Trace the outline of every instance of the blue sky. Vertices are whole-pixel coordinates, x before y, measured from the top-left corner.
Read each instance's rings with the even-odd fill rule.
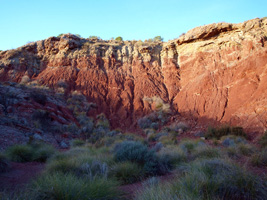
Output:
[[[179,37],[179,35],[195,27],[216,22],[224,22],[237,23],[258,17],[260,18],[267,16],[267,0],[204,0],[193,0],[189,1],[183,0],[134,0],[130,1],[124,0],[26,0],[0,0],[0,50],[5,50],[19,47],[31,41],[35,41],[45,39],[51,36],[56,36],[62,33],[69,33],[78,34],[86,38],[92,35],[96,35],[104,39],[109,39],[112,37],[122,36],[124,40],[145,40],[159,35],[163,37],[165,41]]]

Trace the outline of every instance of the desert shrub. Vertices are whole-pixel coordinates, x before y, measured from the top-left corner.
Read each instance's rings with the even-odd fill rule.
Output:
[[[106,137],[103,137],[97,141],[94,145],[97,147],[102,147],[104,146],[109,147],[111,146],[117,142],[120,143],[118,142],[122,142],[122,140],[117,137],[113,136],[115,137],[110,137],[104,136]]]
[[[102,39],[100,37],[96,36],[89,36],[89,39]]]
[[[222,136],[220,140],[221,140],[221,144],[224,146],[234,146],[238,144],[246,144],[248,143],[246,139],[245,138],[233,135],[228,135],[226,136]]]
[[[47,167],[46,165],[46,170],[50,173],[60,172],[61,173],[74,173],[78,172],[79,166],[80,168],[80,163],[77,163],[75,159],[64,157],[66,156],[59,157],[61,156],[57,156],[57,159],[54,158],[53,161],[48,162]]]
[[[75,200],[81,200],[90,199],[94,200],[103,199],[115,199],[119,197],[119,193],[117,190],[118,183],[114,180],[100,179],[96,179],[91,181],[87,181],[86,179],[77,178],[77,177],[71,174],[53,173],[55,174],[47,175],[47,174],[39,178],[33,182],[30,188],[31,193],[27,195],[29,195],[29,199],[49,199],[54,200],[58,199]]]
[[[241,136],[246,138],[247,136],[244,131],[242,127],[236,127],[226,126],[222,126],[217,128],[209,127],[205,134],[205,137],[209,139],[212,138],[220,139],[223,136],[230,135]]]
[[[10,166],[10,164],[7,158],[4,154],[0,153],[0,173],[3,172],[5,172],[9,170]]]
[[[10,147],[9,147],[6,152],[7,156],[11,161],[18,162],[27,162],[32,161],[33,155],[34,155],[34,151],[32,147],[28,145],[15,145]]]
[[[150,128],[150,127],[152,123],[152,121],[147,117],[142,117],[144,118],[140,118],[138,121],[138,126],[143,129],[145,129]]]
[[[195,140],[185,139],[181,141],[178,145],[178,147],[182,150],[187,154],[191,154],[195,149],[195,148],[200,146],[204,146],[206,145],[203,141],[199,140]]]
[[[30,93],[30,97],[36,102],[44,106],[45,105],[47,101],[47,97],[46,95],[41,93],[37,91]]]
[[[221,157],[221,155],[218,149],[214,147],[211,147],[207,145],[201,145],[197,147],[193,150],[192,156],[194,159],[199,158],[217,158]]]
[[[126,133],[119,135],[118,138],[124,141],[138,141],[142,143],[146,142],[145,141],[145,139],[141,136],[136,134],[130,133]]]
[[[156,136],[155,133],[151,132],[148,134],[147,133],[147,138],[148,142],[155,142],[156,141],[155,136]]]
[[[261,151],[253,155],[252,154],[251,161],[252,165],[257,166],[267,166],[267,148],[266,148]]]
[[[114,163],[112,155],[106,149],[102,148],[96,149],[92,147],[77,147],[63,153],[57,153],[51,158],[47,164],[46,170],[51,173],[55,172],[70,173],[76,174],[78,176],[86,176],[91,179],[100,174],[104,175],[105,177],[108,171],[108,166]]]
[[[125,161],[126,162],[121,162],[114,165],[111,170],[110,172],[110,176],[113,177],[114,177],[123,184],[129,184],[142,180],[142,179],[144,176],[144,174],[141,166],[136,163]]]
[[[240,158],[240,153],[237,147],[235,146],[230,146],[223,149],[223,151],[226,152],[226,155],[231,158],[235,159]]]
[[[174,138],[170,135],[165,135],[167,136],[164,135],[162,136],[157,140],[160,142],[165,145],[174,145],[176,142],[176,138],[174,141]]]
[[[7,149],[6,153],[8,157],[11,161],[18,162],[28,162],[33,161],[44,162],[54,154],[56,150],[55,149],[53,146],[47,144],[41,143],[31,143],[33,144],[21,145],[14,145]]]
[[[267,130],[260,138],[258,142],[261,146],[261,147],[265,148],[263,147],[267,147]]]
[[[174,188],[172,184],[168,182],[163,184],[164,183],[161,183],[153,181],[154,182],[144,185],[144,188],[137,190],[135,194],[135,200],[164,200],[162,199],[169,200],[180,200],[179,196],[174,192]],[[187,200],[189,200],[188,198]]]
[[[243,143],[237,145],[238,150],[242,155],[247,156],[251,156],[256,150],[257,149],[253,146],[249,144],[241,144]]]
[[[85,143],[85,141],[79,139],[75,139],[71,141],[71,145],[72,147],[83,146]]]
[[[30,79],[28,75],[24,75],[21,79],[20,84],[25,84],[29,82],[30,80]]]
[[[31,146],[34,152],[32,156],[32,160],[35,161],[42,162],[46,162],[46,160],[50,158],[56,151],[54,147],[50,145],[46,144],[40,144],[37,146],[33,144]]]
[[[117,144],[114,149],[115,153],[115,159],[116,161],[121,162],[127,161],[136,162],[140,164],[144,164],[145,162],[145,158],[147,154],[149,151],[148,147],[143,144],[139,142],[131,141],[127,141]]]
[[[161,36],[155,36],[153,40],[156,42],[160,42],[164,40],[163,39]]]
[[[114,39],[117,41],[123,41],[123,38],[120,36],[119,36]]]
[[[162,159],[158,157],[154,151],[148,149],[148,147],[143,144],[139,142],[129,141],[125,141],[115,146],[114,150],[115,152],[114,157],[117,162],[131,161],[140,165],[143,166],[144,173],[147,175],[152,175],[163,174],[167,172],[168,164]]]
[[[160,142],[156,143],[153,147],[152,150],[156,152],[158,152],[165,146]]]
[[[187,156],[184,151],[183,152],[180,148],[173,146],[168,146],[170,147],[165,147],[161,149],[158,153],[159,156],[164,158],[167,159],[171,169],[175,167],[181,163],[186,162],[187,160]]]
[[[184,131],[188,130],[189,127],[186,123],[182,122],[177,122],[179,123],[176,122],[172,124],[169,126],[170,131],[180,132],[184,132]]]
[[[188,196],[193,199],[198,196],[204,199],[212,199],[216,198],[221,199],[257,199],[267,195],[266,191],[265,184],[260,178],[233,164],[224,160],[216,159],[212,159],[210,160],[203,160],[197,161],[190,166],[189,169],[183,178],[180,179],[179,184],[183,195]]]
[[[85,177],[90,180],[93,180],[97,178],[107,178],[109,169],[108,170],[108,166],[105,162],[101,162],[97,160],[94,160],[90,163],[85,163],[80,166],[78,170],[78,175],[82,176],[80,177]]]
[[[157,133],[155,137],[156,141],[160,141],[158,140],[163,136],[167,136],[170,134],[166,131],[162,131],[162,132]]]
[[[201,200],[212,199],[247,199],[245,200],[254,199],[265,199],[267,196],[266,181],[265,181],[228,161],[219,159],[209,159],[207,160],[198,160],[188,165],[184,169],[184,173],[166,184],[156,184],[148,187],[137,193],[136,199],[185,199],[197,199]]]

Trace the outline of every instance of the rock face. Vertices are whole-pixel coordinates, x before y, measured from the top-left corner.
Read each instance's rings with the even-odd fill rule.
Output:
[[[108,117],[114,127],[126,127],[134,126],[136,121],[139,117],[148,113],[153,109],[144,97],[158,96],[163,100],[170,103],[174,111],[211,121],[225,122],[261,130],[267,126],[267,46],[267,19],[255,19],[239,24],[218,23],[196,28],[189,31],[178,39],[164,43],[160,42],[146,42],[127,41],[121,42],[84,39],[70,34],[66,34],[59,37],[52,37],[45,40],[31,43],[17,49],[0,52],[0,81],[28,82],[34,81],[52,88],[58,88],[60,83],[64,83],[66,92],[80,91],[86,96],[88,101],[96,103],[98,106],[94,114],[104,112]]]

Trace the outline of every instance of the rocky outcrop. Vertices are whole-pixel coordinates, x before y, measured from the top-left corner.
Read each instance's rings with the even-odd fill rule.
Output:
[[[82,92],[86,96],[88,101],[96,103],[99,107],[90,114],[103,112],[108,116],[114,127],[127,128],[133,126],[139,117],[150,112],[154,108],[143,98],[157,96],[171,104],[174,111],[198,117],[207,120],[232,123],[236,125],[241,125],[255,129],[266,127],[266,96],[267,78],[266,74],[267,56],[266,42],[267,38],[267,19],[255,19],[239,24],[218,23],[196,28],[189,31],[178,39],[164,43],[160,42],[148,42],[124,41],[124,42],[83,39],[70,34],[66,34],[59,37],[52,37],[45,40],[31,43],[14,50],[0,52],[0,81],[9,81],[22,82],[28,77],[29,81],[36,81],[40,84],[46,85],[52,88],[57,88],[59,82],[64,82],[67,93],[77,90]]]

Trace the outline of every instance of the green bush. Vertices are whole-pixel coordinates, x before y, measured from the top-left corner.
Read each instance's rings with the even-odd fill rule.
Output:
[[[214,147],[211,147],[207,145],[202,145],[197,147],[196,147],[193,153],[192,152],[192,156],[194,159],[201,158],[207,158],[205,159],[213,158],[217,158],[221,157],[221,155],[218,149]]]
[[[249,144],[238,144],[237,146],[238,150],[242,155],[247,156],[251,156],[256,150],[257,149],[253,146]]]
[[[166,171],[168,163],[165,163],[165,161],[160,159],[156,154],[154,151],[148,149],[148,147],[143,144],[139,142],[129,141],[125,141],[115,146],[114,150],[115,152],[114,157],[117,162],[131,161],[140,165],[143,166],[144,173],[147,175],[157,175],[166,173],[168,171]]]
[[[76,175],[81,177],[85,176],[89,179],[93,179],[97,176],[102,177],[107,177],[108,169],[110,165],[114,164],[113,158],[111,154],[107,152],[104,148],[100,149],[93,149],[95,148],[90,149],[85,147],[81,148],[74,148],[66,152],[57,154],[52,157],[47,164],[46,170],[51,173],[57,172],[66,173],[72,173]]]
[[[119,36],[114,39],[117,41],[123,41],[123,38],[120,36]]]
[[[261,145],[261,147],[265,148],[263,147],[267,147],[267,130],[261,137],[259,140],[259,144]]]
[[[10,166],[10,164],[6,156],[5,155],[0,153],[0,173],[3,172],[5,172],[9,170]]]
[[[85,200],[89,199],[96,200],[102,199],[109,200],[116,199],[119,197],[119,193],[117,189],[118,183],[113,180],[100,179],[96,179],[92,181],[88,181],[85,179],[81,179],[71,174],[54,173],[56,174],[46,175],[39,178],[32,184],[30,189],[31,193],[28,195],[30,199],[48,199],[55,200],[59,199],[70,200]]]
[[[174,146],[168,146],[170,147],[165,147],[161,149],[158,153],[159,156],[169,160],[170,167],[173,168],[182,163],[187,161],[187,157],[186,153],[179,148],[178,148]]]
[[[156,42],[160,42],[164,40],[163,39],[161,36],[155,36],[153,40]]]
[[[75,139],[71,141],[71,146],[74,147],[83,146],[85,143],[85,141],[79,139]]]
[[[114,177],[123,184],[129,184],[142,180],[142,179],[144,176],[143,171],[141,166],[136,163],[135,163],[127,161],[125,162],[123,162],[115,164],[112,168],[110,172],[111,177]]]
[[[158,184],[150,186],[141,191],[138,192],[136,199],[189,199],[197,199],[201,200],[212,199],[244,199],[248,200],[253,199],[266,199],[267,195],[267,183],[263,180],[226,160],[216,159],[210,159],[208,160],[198,160],[184,167],[183,174],[166,184]]]
[[[56,151],[54,147],[50,145],[42,143],[31,143],[33,144],[21,145],[14,145],[7,149],[6,153],[8,157],[11,161],[18,162],[29,162],[31,161],[44,162],[56,152],[54,151]]]
[[[195,152],[195,148],[200,146],[204,146],[206,145],[203,141],[199,140],[183,139],[178,145],[178,147],[182,150],[187,154],[191,154],[194,150]]]
[[[209,127],[205,134],[205,137],[209,139],[212,138],[220,139],[223,136],[230,135],[241,136],[246,138],[247,136],[244,131],[242,127],[234,127],[226,126],[222,126],[217,128]]]
[[[252,165],[257,166],[265,166],[266,168],[267,164],[267,148],[264,149],[258,153],[257,153],[253,155],[252,154],[251,161]]]
[[[100,37],[96,36],[89,36],[89,39],[102,39]]]
[[[18,162],[27,162],[32,161],[34,153],[35,153],[32,147],[28,145],[16,145],[9,147],[6,152],[7,156],[11,161]]]

